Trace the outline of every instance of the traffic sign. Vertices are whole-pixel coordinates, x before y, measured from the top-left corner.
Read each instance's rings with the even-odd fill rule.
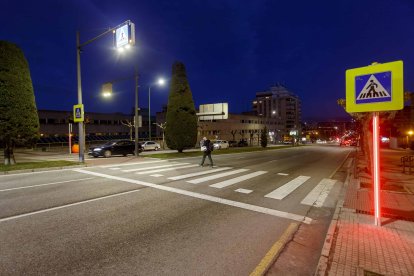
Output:
[[[134,46],[135,44],[135,24],[129,21],[128,22],[115,29],[115,46],[117,49],[123,47],[127,45]]]
[[[74,122],[83,122],[84,120],[84,108],[83,104],[73,105],[73,114]]]
[[[381,64],[374,64],[369,66],[346,70],[346,112],[369,112],[378,111],[401,110],[404,106],[404,101],[403,97],[404,93],[403,88],[403,61],[397,61]]]

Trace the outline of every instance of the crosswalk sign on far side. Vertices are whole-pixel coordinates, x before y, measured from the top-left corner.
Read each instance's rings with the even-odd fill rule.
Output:
[[[398,110],[402,109],[404,104],[403,97],[403,64],[402,61],[379,64],[348,70],[346,72],[346,112],[364,112],[379,111]]]

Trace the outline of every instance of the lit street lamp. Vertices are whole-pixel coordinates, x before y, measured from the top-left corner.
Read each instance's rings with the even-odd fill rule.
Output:
[[[151,85],[149,86],[148,95],[148,126],[149,136],[149,140],[151,140],[151,116],[150,101]],[[159,78],[157,83],[156,84],[160,86],[163,86],[165,84],[165,80],[161,78]]]
[[[138,79],[139,77],[137,67],[135,67],[134,75],[133,78],[134,78],[135,82],[135,104],[134,117],[135,139],[135,147],[134,152],[136,157],[140,156],[139,155],[139,149],[138,142],[139,138],[138,133],[139,122],[138,111]],[[125,80],[131,79],[132,77],[127,77],[125,78],[118,79],[110,82],[104,83],[102,86],[102,96],[106,98],[111,97],[112,95],[112,83]]]
[[[82,106],[83,102],[82,88],[81,75],[81,53],[84,47],[85,46],[103,37],[111,32],[115,34],[115,45],[117,49],[125,47],[130,48],[131,45],[135,45],[135,25],[129,19],[123,23],[113,28],[111,28],[95,37],[83,43],[80,42],[80,33],[78,30],[76,34],[77,70],[77,91],[78,105]],[[85,139],[84,127],[83,116],[79,122],[78,120],[79,134],[78,142],[79,144],[79,162],[84,163]]]
[[[414,133],[414,131],[412,130],[410,130],[406,133],[408,134],[407,137],[407,147],[409,150],[410,146],[410,142],[411,138],[410,140],[411,137]]]

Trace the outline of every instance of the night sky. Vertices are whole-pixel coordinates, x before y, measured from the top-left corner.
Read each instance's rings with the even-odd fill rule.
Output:
[[[231,114],[249,111],[256,92],[268,89],[272,84],[281,83],[302,99],[302,119],[330,120],[337,118],[347,118],[347,114],[336,103],[337,98],[345,98],[345,70],[368,65],[375,61],[383,63],[398,60],[404,60],[404,83],[406,91],[414,91],[414,0],[287,1],[197,0],[108,1],[66,0],[28,1],[2,0],[0,15],[0,39],[10,41],[20,46],[29,62],[38,109],[70,110],[77,101],[76,58],[76,30],[80,30],[82,43],[109,29],[129,19],[136,24],[136,45],[132,51],[121,55],[114,50],[111,34],[84,47],[81,58],[83,97],[86,112],[118,112],[131,113],[134,100],[134,79],[121,81],[114,84],[115,96],[109,101],[100,96],[101,83],[133,75],[136,64],[140,73],[139,103],[141,107],[148,107],[148,87],[159,77],[171,78],[171,66],[174,61],[182,61],[185,65],[195,104],[228,102]],[[159,112],[168,99],[168,87],[160,88],[153,84],[151,91],[151,110]]]

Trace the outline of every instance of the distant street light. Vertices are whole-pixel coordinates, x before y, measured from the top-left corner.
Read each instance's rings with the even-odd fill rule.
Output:
[[[410,130],[406,133],[408,134],[407,137],[407,148],[410,148],[410,139],[411,141],[410,137],[414,134],[414,131],[412,130]]]
[[[131,77],[122,78],[105,83],[102,86],[102,93],[103,97],[107,98],[111,96],[112,94],[112,83],[127,80],[133,78],[134,78],[135,82],[135,103],[134,117],[135,139],[135,148],[134,152],[136,157],[140,156],[139,155],[139,150],[138,143],[139,139],[138,132],[139,123],[138,110],[138,79],[139,77],[137,67],[135,67],[134,73],[135,74]]]
[[[148,124],[149,140],[151,140],[151,116],[150,101],[151,85],[149,86],[148,97]],[[156,84],[160,86],[163,86],[165,84],[165,80],[161,78],[159,78]]]
[[[102,96],[106,98],[108,98],[112,96],[112,91],[113,93],[112,86],[112,82],[107,82],[102,85]]]

